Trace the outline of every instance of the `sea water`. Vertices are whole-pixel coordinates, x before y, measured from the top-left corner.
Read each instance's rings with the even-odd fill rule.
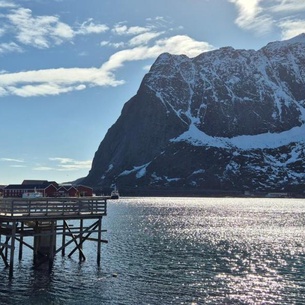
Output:
[[[110,242],[102,245],[102,256],[100,269],[96,265],[97,243],[90,241],[85,242],[84,249],[87,260],[79,264],[77,252],[70,258],[57,253],[51,273],[33,268],[33,256],[31,250],[24,249],[24,255],[21,261],[15,258],[14,277],[10,281],[8,277],[8,271],[0,259],[0,304],[65,304],[69,305],[122,304],[154,304],[158,305],[181,304],[305,304],[305,199],[207,198],[122,198],[108,201],[108,215],[103,218],[103,228],[108,230],[102,237]]]

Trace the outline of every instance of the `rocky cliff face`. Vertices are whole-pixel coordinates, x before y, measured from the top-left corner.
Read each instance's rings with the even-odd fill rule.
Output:
[[[247,190],[258,191],[301,190],[305,183],[305,33],[290,40],[270,43],[258,51],[250,50],[238,50],[228,47],[204,53],[194,58],[164,54],[160,55],[143,80],[136,95],[126,103],[118,120],[109,130],[96,152],[90,172],[83,182],[98,188],[107,188],[116,183],[120,189],[131,190],[174,189],[197,190]]]

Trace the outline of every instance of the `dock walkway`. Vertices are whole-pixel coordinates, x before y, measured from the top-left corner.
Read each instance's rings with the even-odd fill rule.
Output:
[[[95,218],[107,215],[107,200],[110,197],[81,197],[77,198],[73,197],[64,197],[58,198],[44,197],[42,198],[4,198],[0,199],[0,221],[19,220],[45,219],[65,219],[72,218],[76,219],[83,218]]]

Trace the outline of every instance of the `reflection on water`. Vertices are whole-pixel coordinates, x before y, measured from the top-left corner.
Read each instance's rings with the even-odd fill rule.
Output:
[[[80,264],[77,255],[71,259],[57,255],[54,264],[53,272],[49,274],[32,268],[32,254],[30,250],[25,257],[15,268],[15,275],[13,281],[9,282],[7,269],[1,271],[0,304],[165,304],[305,304],[305,231],[305,200],[290,199],[182,198],[137,198],[109,201],[108,214],[103,225],[109,231],[102,237],[109,240],[108,244],[102,246],[102,267],[96,268],[96,244],[91,242],[84,245],[84,250],[87,260]]]

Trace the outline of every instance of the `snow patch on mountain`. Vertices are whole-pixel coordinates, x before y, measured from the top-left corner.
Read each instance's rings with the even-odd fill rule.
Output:
[[[226,148],[235,147],[243,150],[258,149],[273,148],[277,148],[295,142],[305,142],[305,124],[299,127],[295,127],[287,131],[279,133],[267,133],[255,135],[247,135],[237,136],[232,138],[218,137],[212,137],[201,131],[193,124],[191,124],[188,131],[182,134],[178,137],[170,140],[173,142],[187,142],[194,146],[208,146],[220,148]]]
[[[147,166],[152,162],[150,162],[140,166],[134,166],[133,169],[129,170],[125,170],[117,176],[126,176],[132,173],[136,173],[136,178],[141,178],[146,175],[146,170]]]

